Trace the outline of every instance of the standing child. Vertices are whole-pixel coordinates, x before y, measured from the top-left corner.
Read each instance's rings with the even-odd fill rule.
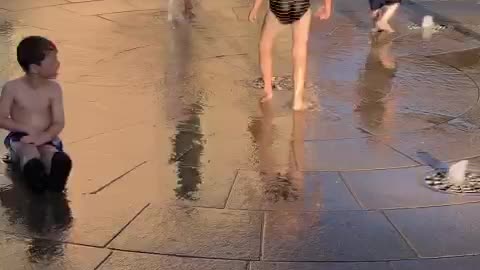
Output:
[[[373,31],[377,32],[378,31],[385,31],[390,33],[394,32],[393,28],[390,26],[389,21],[395,14],[402,0],[369,0],[370,6],[372,12],[371,15],[373,20],[374,26]]]
[[[18,164],[25,179],[30,187],[36,191],[50,190],[57,192],[63,191],[72,166],[69,156],[63,152],[63,146],[58,136],[64,128],[64,114],[62,90],[59,84],[54,81],[58,73],[60,64],[57,58],[57,49],[53,43],[45,38],[37,36],[30,36],[21,41],[17,48],[17,60],[26,75],[6,83],[3,88],[0,99],[0,128],[11,131],[5,139],[5,144],[13,161]]]
[[[303,98],[307,64],[307,59],[308,39],[311,19],[310,0],[269,0],[269,8],[264,20],[259,48],[260,54],[260,63],[264,84],[264,95],[260,102],[271,100],[273,96],[272,89],[272,50],[277,33],[281,30],[283,25],[292,25],[293,31],[293,46],[292,50],[293,64],[294,93],[293,110],[301,110],[305,109]],[[316,14],[320,19],[327,19],[331,16],[332,0],[325,0],[325,6],[317,11]],[[263,0],[256,0],[249,14],[249,19],[252,23],[256,20],[258,11]]]

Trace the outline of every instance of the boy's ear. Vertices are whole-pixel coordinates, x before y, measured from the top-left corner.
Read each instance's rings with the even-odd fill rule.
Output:
[[[39,66],[35,64],[30,64],[29,67],[29,73],[36,74],[38,74],[40,66]]]

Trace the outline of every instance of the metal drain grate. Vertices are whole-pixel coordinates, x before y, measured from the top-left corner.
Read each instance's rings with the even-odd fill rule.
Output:
[[[434,172],[427,175],[424,179],[425,184],[430,188],[437,191],[450,193],[455,194],[476,195],[480,195],[480,174],[472,172],[467,172],[465,176],[466,178],[464,184],[460,185],[453,184],[449,180],[446,172]]]

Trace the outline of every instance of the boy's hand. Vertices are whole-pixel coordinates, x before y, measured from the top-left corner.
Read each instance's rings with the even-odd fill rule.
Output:
[[[248,20],[253,23],[254,22],[256,21],[257,17],[258,9],[254,7],[253,7],[250,12],[249,15]]]
[[[48,133],[44,132],[42,133],[37,135],[35,138],[34,144],[37,146],[40,146],[45,144],[51,141],[52,139],[50,135]]]
[[[26,136],[25,136],[21,138],[21,142],[27,144],[36,144],[37,138],[37,136],[32,135],[28,135]]]
[[[317,17],[321,20],[326,20],[330,18],[331,14],[331,8],[322,7],[318,9],[318,10],[315,14],[316,18]]]
[[[29,135],[22,137],[21,142],[28,144],[32,144],[36,146],[40,146],[45,144],[52,140],[51,139],[49,135],[50,134],[44,133],[40,133],[42,134],[30,135]]]

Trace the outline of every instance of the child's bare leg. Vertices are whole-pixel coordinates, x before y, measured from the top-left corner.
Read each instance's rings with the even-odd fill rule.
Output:
[[[390,26],[389,21],[394,15],[396,12],[399,6],[398,2],[394,4],[392,4],[385,7],[385,11],[381,17],[377,22],[377,26],[378,28],[386,31],[391,33],[394,32],[393,28]]]
[[[19,163],[20,168],[27,183],[34,191],[42,192],[46,188],[45,181],[45,168],[40,159],[40,154],[37,147],[32,144],[27,144],[20,142],[12,142],[11,144],[12,150],[17,159]]]
[[[304,99],[304,91],[306,75],[307,64],[307,60],[308,42],[311,18],[311,12],[309,9],[300,20],[294,23],[293,28],[293,49],[292,47],[293,63],[294,92],[293,109],[296,110],[305,110]]]
[[[193,7],[192,0],[184,0],[184,13],[186,17],[191,18],[194,16],[193,11],[192,12]]]
[[[260,63],[264,85],[264,95],[261,99],[261,102],[265,102],[269,100],[273,97],[272,86],[273,67],[272,64],[272,52],[274,40],[276,36],[281,28],[281,25],[273,13],[269,10],[266,15],[263,23],[261,36],[259,48]]]
[[[72,163],[70,158],[63,152],[59,152],[54,146],[50,145],[44,145],[39,148],[41,159],[46,169],[49,179],[48,188],[52,191],[59,192],[63,191],[72,167]]]

